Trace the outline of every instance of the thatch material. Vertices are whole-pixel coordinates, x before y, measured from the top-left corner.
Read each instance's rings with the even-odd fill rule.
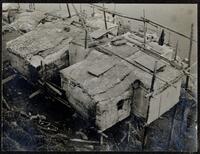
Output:
[[[19,30],[23,32],[28,32],[34,29],[45,16],[43,12],[39,11],[36,11],[32,12],[25,12],[21,13],[17,16],[15,21],[14,22],[10,24],[10,26],[17,30]]]

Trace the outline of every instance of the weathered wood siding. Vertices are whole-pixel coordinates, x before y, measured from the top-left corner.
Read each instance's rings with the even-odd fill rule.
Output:
[[[149,114],[147,122],[148,124],[160,117],[162,114],[166,112],[170,109],[176,104],[177,104],[179,100],[181,84],[181,80],[179,80],[175,85],[177,88],[172,87],[172,86],[168,88],[158,95],[154,96],[156,97],[151,98],[150,103]]]

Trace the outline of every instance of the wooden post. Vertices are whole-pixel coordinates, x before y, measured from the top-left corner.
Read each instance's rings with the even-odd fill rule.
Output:
[[[143,8],[143,14],[144,20],[143,18],[144,26],[144,48],[146,45],[146,28],[145,15],[145,10]]]
[[[43,62],[41,60],[41,69],[42,81],[43,79],[44,72],[43,67]]]
[[[71,14],[68,3],[66,4],[69,16],[69,18],[71,18]]]
[[[82,5],[80,3],[80,11],[82,14]]]
[[[173,136],[174,128],[175,117],[177,110],[177,105],[175,105],[174,111],[171,123],[171,127],[170,134],[168,140],[168,150],[170,148],[171,144],[171,140]]]
[[[103,145],[103,136],[104,135],[100,134],[100,145]]]
[[[191,26],[191,31],[190,44],[188,58],[188,69],[190,67],[191,63],[191,54],[192,50],[193,36],[193,23]],[[188,90],[189,82],[189,75],[187,75],[186,80],[186,90]],[[187,71],[190,72],[190,71],[191,70]]]
[[[151,84],[150,92],[153,92],[154,90],[154,85],[156,76],[157,62],[159,61],[155,61],[154,70]]]
[[[156,77],[157,62],[158,61],[155,61],[154,70],[154,71],[151,84],[150,92],[153,92],[154,90],[154,85]],[[147,138],[147,134],[148,128],[149,127],[145,126],[144,131],[144,133],[142,145],[142,148],[143,150],[146,144]],[[146,123],[148,121],[149,109],[149,104],[148,105],[147,114],[146,119]],[[149,100],[149,102],[150,104],[151,97],[150,95]]]
[[[107,31],[107,27],[106,16],[105,7],[103,12],[104,16],[105,28]],[[104,8],[104,3],[103,6]]]
[[[178,40],[177,40],[175,53],[174,60],[175,61],[177,56],[178,48]]]
[[[87,30],[85,30],[85,50],[87,47]]]
[[[130,140],[130,136],[131,132],[130,134],[131,130],[131,124],[129,120],[128,125],[128,135],[127,140],[128,138],[128,144]]]
[[[18,3],[18,9],[20,9],[20,3]]]
[[[169,31],[169,34],[168,43],[170,47],[170,37],[171,33]]]

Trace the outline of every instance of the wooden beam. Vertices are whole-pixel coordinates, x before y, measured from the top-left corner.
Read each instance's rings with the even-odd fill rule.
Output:
[[[106,18],[106,14],[105,9],[103,12],[104,18],[105,28],[107,31],[107,25]],[[103,3],[103,7],[104,9],[104,4]]]
[[[41,93],[41,90],[40,89],[36,91],[29,96],[29,99],[31,99]]]
[[[52,90],[61,96],[62,94],[63,93],[59,91],[61,90],[59,90],[47,82],[46,81],[46,85]]]
[[[99,144],[99,142],[97,141],[93,141],[80,139],[72,138],[74,139],[69,139],[70,141],[83,143],[94,144]]]
[[[5,79],[2,80],[2,84],[4,84],[10,81],[16,77],[16,74],[14,74],[10,76]]]
[[[2,97],[2,100],[5,106],[9,111],[11,108],[8,104],[6,100],[5,101],[4,97]]]
[[[100,130],[97,131],[97,132],[106,138],[108,138],[108,136]]]
[[[87,39],[88,37],[87,30],[85,30],[85,50],[87,47]]]
[[[70,9],[68,3],[66,4],[69,16],[69,18],[71,18],[71,14]]]
[[[177,57],[178,47],[178,40],[177,40],[175,53],[174,60],[175,61]]]
[[[154,90],[154,85],[156,77],[157,63],[157,61],[155,61],[154,69],[151,85],[150,92],[153,92]],[[145,127],[144,130],[144,135],[142,145],[142,149],[144,149],[147,141],[147,137],[148,127]],[[150,103],[151,97],[150,95],[149,100],[147,111],[147,114],[145,122],[147,123],[149,117],[149,113]]]
[[[146,46],[146,23],[144,19],[144,30],[143,28],[144,32],[144,49]],[[145,10],[143,10],[143,15],[145,19]]]

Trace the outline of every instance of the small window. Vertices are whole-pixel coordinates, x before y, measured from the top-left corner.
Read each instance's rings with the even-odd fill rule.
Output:
[[[120,100],[117,104],[117,108],[118,110],[122,110],[123,108],[124,100]]]

